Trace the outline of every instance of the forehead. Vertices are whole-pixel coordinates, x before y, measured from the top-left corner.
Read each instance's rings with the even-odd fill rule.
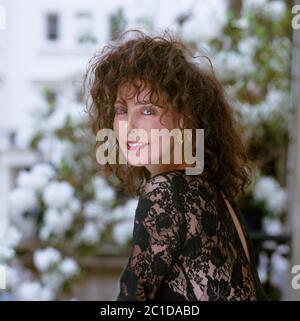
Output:
[[[139,88],[138,88],[133,85],[129,83],[125,83],[125,84],[119,86],[117,94],[116,100],[121,101],[132,101],[137,102],[137,100],[141,101],[150,102],[150,100],[151,90],[149,86],[142,84],[144,85]],[[153,91],[152,97],[156,100],[159,96],[154,92]]]

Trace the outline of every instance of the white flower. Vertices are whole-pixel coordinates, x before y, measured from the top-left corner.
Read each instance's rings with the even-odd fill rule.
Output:
[[[92,219],[99,218],[104,211],[104,209],[102,205],[97,202],[92,201],[88,201],[84,206],[83,213],[84,217],[88,219]]]
[[[25,149],[29,147],[32,140],[36,133],[36,129],[30,125],[23,125],[23,127],[19,129],[16,133],[15,142],[17,147],[22,148],[20,149]]]
[[[59,182],[56,181],[49,183],[46,187],[43,194],[43,198],[45,202],[49,207],[62,208],[68,205],[73,196],[74,192],[74,188],[67,182]]]
[[[125,204],[125,206],[126,218],[133,219],[138,204],[138,200],[136,199],[132,199],[128,200]]]
[[[279,219],[273,219],[266,217],[263,220],[263,229],[267,234],[272,235],[278,235],[284,232],[284,227],[282,223],[281,223]]]
[[[254,192],[254,196],[257,200],[261,200],[265,201],[267,206],[269,210],[276,214],[280,214],[286,207],[287,195],[285,190],[281,188],[279,184],[274,178],[270,177],[262,177],[257,181]]]
[[[20,171],[16,180],[16,184],[20,187],[29,188],[33,189],[32,185],[35,185],[31,182],[33,178],[30,172],[28,171],[22,170],[24,171]]]
[[[107,185],[107,184],[104,178],[100,176],[96,176],[93,180],[93,185],[95,190],[101,189]]]
[[[55,233],[56,234],[60,235],[64,233],[65,231],[69,229],[73,221],[74,217],[70,211],[68,210],[59,210],[54,208],[50,208],[46,211],[45,216],[45,226],[47,226],[48,230]],[[46,229],[44,233],[49,233]]]
[[[272,211],[276,214],[280,214],[286,207],[287,195],[285,191],[281,189],[278,189],[274,195],[267,200],[268,207],[269,207],[271,211]]]
[[[289,267],[289,262],[286,258],[281,255],[278,255],[277,252],[272,256],[272,260],[273,266],[274,266],[276,270],[279,275],[283,275],[282,274],[287,272]]]
[[[86,114],[82,111],[84,111],[84,107],[82,104],[75,101],[70,97],[65,96],[67,95],[62,95],[58,97],[57,102],[57,109],[62,111],[60,113],[64,113],[67,118],[68,116],[71,120],[74,126],[82,124],[86,117]]]
[[[21,239],[21,233],[13,226],[9,226],[6,233],[6,243],[9,245],[7,246],[16,247],[18,245]]]
[[[252,58],[259,43],[258,39],[255,37],[246,37],[248,38],[243,38],[238,44],[238,48],[241,53],[242,54],[248,56]]]
[[[74,126],[77,126],[83,123],[84,116],[81,112],[83,109],[80,104],[74,103],[74,101],[62,96],[58,98],[57,106],[56,108],[47,120],[44,128],[47,132],[51,133],[63,128],[64,128],[67,120],[69,118]]]
[[[255,124],[263,120],[268,120],[275,112],[279,112],[283,115],[286,115],[288,112],[288,97],[286,93],[281,91],[274,88],[270,88],[266,96],[264,101],[259,104],[255,105],[251,105],[246,103],[240,104],[239,110],[243,116],[243,120],[248,124]]]
[[[93,185],[95,192],[95,196],[96,198],[100,203],[105,202],[110,202],[115,199],[116,196],[115,193],[114,189],[109,185],[103,177],[102,177],[99,176],[95,177],[93,181]]]
[[[10,203],[12,207],[12,211],[14,212],[21,213],[32,210],[37,207],[37,198],[35,192],[31,189],[20,187],[18,187],[12,191],[9,197]]]
[[[124,205],[119,206],[114,209],[112,214],[113,218],[117,220],[122,219],[133,219],[137,207],[138,201],[138,200],[133,199],[129,199]]]
[[[259,11],[263,10],[267,4],[268,2],[268,0],[244,0],[243,2],[243,6],[242,11],[244,12],[252,10]]]
[[[29,112],[28,115],[29,115],[28,119],[29,121],[33,121],[37,123],[41,120],[39,119],[43,119],[48,116],[49,110],[49,106],[42,95],[35,96],[37,97],[31,98],[34,100],[32,104],[29,108]]]
[[[19,284],[20,280],[20,276],[17,270],[18,269],[13,268],[10,266],[6,265],[5,268],[6,272],[6,276],[7,286],[9,288],[14,288]]]
[[[72,277],[77,274],[78,274],[79,270],[79,267],[75,260],[71,258],[65,258],[61,263],[60,262],[59,269],[64,275],[68,277]]]
[[[73,197],[70,201],[70,202],[67,208],[70,212],[74,214],[75,213],[79,211],[81,207],[80,201],[77,198]]]
[[[133,229],[133,224],[132,220],[126,220],[122,222],[115,225],[113,231],[113,236],[115,240],[118,244],[123,245],[132,237]]]
[[[46,273],[43,273],[41,277],[42,279],[43,284],[49,289],[50,289],[54,292],[55,292],[61,287],[64,282],[64,276],[60,273],[57,272],[57,270]]]
[[[33,260],[35,265],[38,270],[42,272],[46,271],[50,268],[57,264],[61,259],[61,255],[59,251],[51,247],[49,247],[44,249],[38,250],[34,252]]]
[[[243,3],[242,13],[244,16],[247,12],[252,11],[261,13],[273,20],[277,21],[281,20],[284,16],[286,9],[286,5],[284,1],[278,0],[274,0],[270,1],[266,0],[244,0]]]
[[[17,300],[22,300],[26,301],[33,300],[52,300],[54,295],[53,296],[53,292],[50,289],[42,287],[41,284],[36,281],[26,281],[22,283],[21,283],[19,287],[16,289],[15,293]]]
[[[5,245],[2,245],[1,243],[0,248],[0,262],[1,260],[6,261],[12,259],[15,255],[15,251],[14,249],[9,247]]]
[[[290,263],[288,259],[280,255],[278,255],[277,250],[272,256],[272,263],[271,261],[272,267],[271,282],[280,288],[282,292],[282,296],[283,300],[286,300],[285,297],[288,297],[288,290],[286,286],[288,284],[290,277]]]
[[[46,164],[36,164],[32,169],[31,171],[21,171],[17,178],[16,182],[18,186],[31,189],[35,191],[41,191],[52,177],[54,176],[54,171],[52,167],[50,165]]]
[[[260,120],[265,120],[270,119],[270,117],[274,112],[278,110],[278,107],[267,102],[262,102],[262,103],[258,105],[256,110],[257,114],[257,119]]]
[[[270,88],[268,91],[266,98],[266,103],[267,103],[273,106],[277,106],[277,108],[284,108],[288,103],[288,94],[285,92],[274,88]]]
[[[114,208],[112,212],[112,216],[115,220],[124,219],[125,219],[126,212],[125,214],[124,210],[124,206],[119,206],[115,208]]]
[[[5,245],[9,247],[16,247],[19,243],[21,239],[22,236],[20,232],[15,226],[11,225],[3,231],[0,231],[3,234],[0,234],[0,243],[1,245]]]
[[[261,282],[265,282],[267,278],[267,272],[266,274],[267,269],[268,259],[265,253],[259,253],[259,262],[258,271],[259,277],[261,281]]]
[[[278,245],[276,249],[276,253],[279,255],[286,256],[288,256],[290,251],[290,246],[287,244],[282,244]]]
[[[83,230],[80,232],[79,237],[79,241],[81,241],[85,243],[92,244],[97,243],[99,240],[100,235],[99,234],[99,230],[95,224],[90,222],[89,222],[85,224]]]
[[[222,51],[217,53],[215,57],[215,63],[214,61],[215,68],[219,76],[223,79],[228,79],[241,77],[247,74],[253,70],[253,65],[251,57],[237,52],[232,51],[226,52]]]
[[[47,131],[52,132],[54,132],[64,127],[64,126],[66,122],[66,114],[64,109],[56,108],[55,110],[47,120],[47,124],[46,125]]]
[[[235,21],[235,25],[239,28],[243,29],[247,29],[249,26],[249,22],[246,18],[242,16],[242,17]]]
[[[115,192],[113,188],[108,185],[106,187],[100,190],[101,189],[96,190],[96,199],[100,202],[106,203],[109,202],[113,201],[115,198]]]
[[[191,41],[200,42],[198,41],[208,42],[212,39],[218,37],[222,34],[222,30],[226,21],[226,2],[217,0],[211,0],[208,7],[205,2],[199,1],[193,6],[193,10],[191,18],[183,25],[182,36],[185,40]]]
[[[257,119],[263,119],[268,120],[273,113],[279,111],[283,114],[285,115],[287,113],[288,103],[288,99],[287,94],[283,92],[276,89],[271,88],[268,92],[268,93],[265,100],[261,104],[257,105],[256,111],[257,113]]]
[[[52,166],[46,163],[38,163],[33,166],[32,172],[38,175],[44,176],[46,180],[49,180],[53,178],[55,174],[55,172]]]
[[[105,220],[99,220],[95,222],[99,232],[101,232],[106,228],[106,224]]]
[[[285,1],[277,0],[272,0],[274,1],[269,1],[264,9],[265,14],[272,19],[272,20],[277,21],[281,20],[284,16],[286,11],[286,4],[283,2]]]
[[[15,211],[13,207],[12,212],[10,217],[12,222],[20,232],[21,238],[22,241],[29,240],[33,237],[37,227],[35,219],[33,217],[25,216],[24,216],[22,212],[16,211]]]
[[[44,241],[46,241],[49,237],[50,236],[52,231],[50,229],[47,225],[43,225],[40,230],[39,233],[39,238]]]
[[[74,146],[70,141],[60,140],[53,136],[52,136],[47,135],[41,139],[38,144],[38,150],[43,154],[44,158],[48,160],[52,163],[56,165],[59,165],[63,159],[64,160],[71,164],[74,151]]]
[[[254,105],[251,105],[247,103],[244,103],[240,105],[239,110],[241,112],[243,119],[244,122],[249,125],[259,123],[257,122],[261,119],[259,113],[258,107]]]

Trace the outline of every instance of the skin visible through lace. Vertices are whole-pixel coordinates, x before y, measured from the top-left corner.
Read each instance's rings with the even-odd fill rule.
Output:
[[[250,257],[244,234],[243,234],[241,226],[239,221],[234,211],[229,202],[223,193],[222,191],[221,193],[227,206],[238,233],[243,247],[246,255],[248,259],[249,263],[251,263],[250,258]]]
[[[120,292],[117,300],[173,300],[206,301],[257,300],[256,281],[253,274],[247,247],[244,247],[246,255],[240,255],[238,242],[247,240],[245,234],[235,233],[239,230],[244,231],[242,223],[231,223],[239,218],[233,215],[232,219],[226,214],[214,185],[200,176],[189,176],[178,170],[150,178],[144,188],[144,192],[138,203],[134,222],[133,239],[133,247],[126,267],[120,279]]]

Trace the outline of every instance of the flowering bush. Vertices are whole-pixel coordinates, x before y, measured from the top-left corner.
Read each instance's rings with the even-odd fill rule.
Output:
[[[16,141],[19,147],[33,149],[39,154],[39,161],[29,169],[20,171],[16,179],[16,185],[10,196],[11,210],[11,229],[6,240],[7,247],[1,249],[2,260],[8,263],[12,272],[14,267],[19,270],[16,274],[21,282],[9,282],[9,287],[12,295],[18,299],[54,299],[62,295],[80,275],[80,258],[89,255],[95,255],[103,253],[126,253],[132,232],[134,211],[137,205],[137,200],[118,197],[117,182],[96,174],[96,168],[92,151],[93,141],[88,129],[86,116],[82,112],[85,107],[61,96],[55,106],[48,104],[41,106],[31,114],[26,127],[30,124],[31,131],[20,130],[16,136]],[[22,261],[17,261],[14,249],[24,251],[29,255],[34,273],[22,266]]]
[[[245,138],[249,154],[254,166],[254,178],[245,195],[241,196],[237,200],[240,208],[251,228],[255,229],[261,225],[261,230],[271,236],[277,236],[288,232],[285,226],[287,209],[286,176],[288,145],[290,140],[288,124],[292,117],[291,106],[289,100],[292,41],[291,14],[290,1],[276,0],[244,0],[229,2],[228,10],[222,11],[219,6],[213,9],[213,25],[206,22],[197,9],[198,3],[190,10],[192,14],[185,20],[181,20],[179,32],[201,55],[197,55],[197,63],[202,64],[207,63],[202,57],[202,53],[210,57],[214,70],[226,88],[226,92],[236,111],[245,133]],[[274,275],[283,275],[283,266],[287,276],[288,260],[280,254],[274,253],[273,268]],[[277,277],[273,281],[279,284]],[[281,290],[283,285],[281,281]]]
[[[16,134],[16,142],[20,148],[33,148],[40,156],[40,161],[30,169],[19,173],[11,197],[13,226],[8,230],[0,249],[0,259],[8,268],[8,285],[13,296],[20,299],[56,299],[70,284],[80,276],[80,256],[97,254],[97,249],[101,252],[125,249],[131,236],[133,215],[138,202],[133,199],[127,201],[118,190],[118,183],[113,177],[103,178],[95,175],[95,160],[90,149],[94,142],[89,132],[82,106],[65,97],[59,97],[55,105],[40,103],[30,116],[25,127]],[[291,13],[284,1],[244,0],[241,7],[221,10],[216,1],[211,1],[214,24],[209,23],[212,17],[208,10],[204,20],[201,1],[196,2],[193,14],[177,20],[179,34],[197,51],[207,50],[215,70],[222,82],[244,126],[249,153],[256,167],[256,180],[249,188],[247,195],[238,200],[243,213],[258,214],[263,218],[263,228],[269,235],[283,233],[287,199],[285,188],[285,175],[287,147],[289,142],[288,125],[290,114],[289,102],[291,38]],[[22,236],[22,243],[28,240],[38,240],[37,247],[28,249],[35,272],[31,273],[16,259],[15,252]],[[287,262],[282,256],[275,255],[281,273],[286,270]]]

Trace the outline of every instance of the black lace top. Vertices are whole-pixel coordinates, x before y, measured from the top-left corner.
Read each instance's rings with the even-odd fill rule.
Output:
[[[136,211],[133,232],[133,243],[128,262],[119,280],[120,291],[115,301],[132,300],[194,300],[198,301],[207,300],[267,300],[259,279],[254,260],[253,250],[246,227],[235,203],[231,202],[242,227],[246,239],[251,261],[250,265],[231,216],[222,197],[213,180],[204,175],[186,175],[184,170],[175,170],[153,176],[148,180],[140,197]]]

